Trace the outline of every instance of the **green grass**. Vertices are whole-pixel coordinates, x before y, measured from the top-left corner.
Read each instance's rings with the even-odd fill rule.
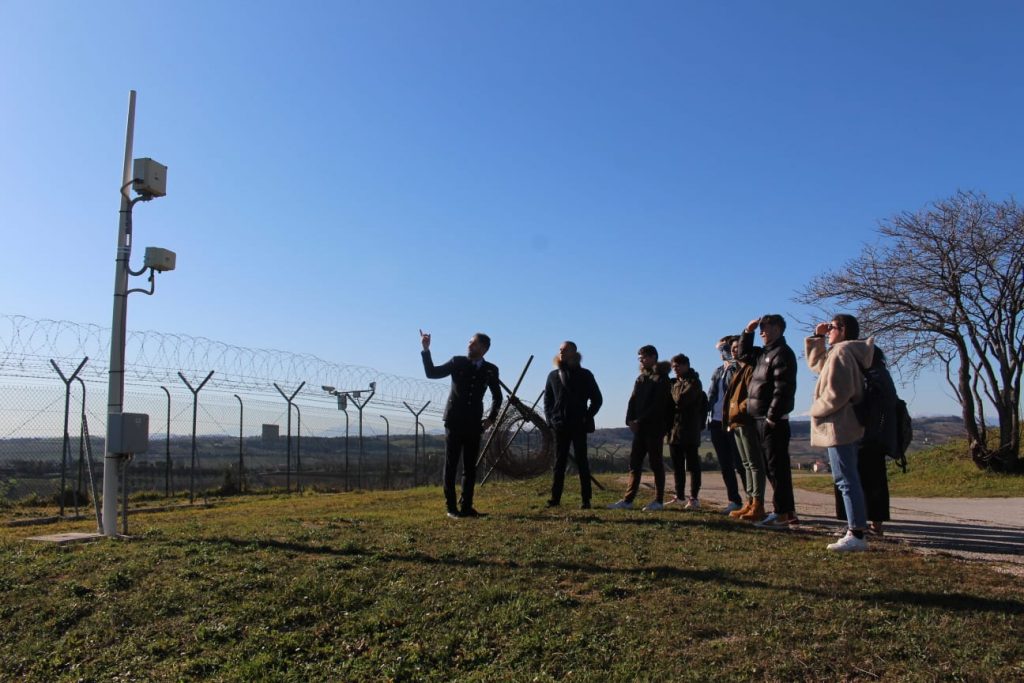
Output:
[[[1024,497],[1024,474],[998,474],[978,469],[966,454],[967,448],[964,441],[956,440],[937,446],[908,453],[908,469],[905,474],[890,460],[887,467],[890,495],[896,497]],[[828,493],[833,490],[832,478],[830,474],[794,477],[794,485],[804,489]]]
[[[876,543],[870,553],[838,557],[825,552],[826,538],[814,534],[762,531],[711,513],[583,511],[568,507],[553,512],[542,508],[548,479],[486,485],[477,502],[491,516],[478,520],[448,520],[438,489],[231,499],[215,507],[134,517],[131,542],[106,541],[63,550],[22,540],[43,530],[0,529],[0,681],[183,680],[250,681],[456,680],[485,681],[837,680],[1020,680],[1024,675],[1024,602],[1018,579],[951,559],[914,554],[890,543]],[[46,532],[90,528],[81,524],[46,528]],[[603,505],[616,497],[610,489],[595,501]]]

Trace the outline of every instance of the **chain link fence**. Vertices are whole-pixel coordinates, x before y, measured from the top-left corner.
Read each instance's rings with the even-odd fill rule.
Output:
[[[448,383],[393,376],[366,367],[331,363],[312,356],[230,346],[206,339],[151,332],[130,332],[128,338],[123,411],[149,415],[149,449],[129,461],[124,480],[134,504],[264,490],[298,491],[307,488],[340,491],[373,488],[398,488],[440,482],[444,446],[441,418]],[[107,412],[109,332],[91,325],[0,315],[0,506],[7,516],[91,513],[97,489],[102,489]],[[331,396],[322,385],[339,384]],[[342,409],[339,393],[351,398]]]

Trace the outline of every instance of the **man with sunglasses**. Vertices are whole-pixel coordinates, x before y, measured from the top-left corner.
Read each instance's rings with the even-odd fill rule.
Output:
[[[748,388],[747,412],[754,419],[759,442],[767,465],[767,477],[773,488],[774,513],[757,524],[761,527],[791,528],[798,524],[796,513],[790,465],[789,443],[791,436],[789,416],[794,407],[797,378],[797,364],[795,354],[784,338],[786,323],[780,314],[767,314],[750,321],[742,333],[740,341],[741,354],[754,368]],[[764,347],[753,346],[754,331],[759,328]]]

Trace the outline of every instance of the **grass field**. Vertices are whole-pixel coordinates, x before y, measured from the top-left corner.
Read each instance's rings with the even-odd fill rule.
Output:
[[[446,519],[439,489],[227,499],[214,507],[134,517],[131,541],[107,541],[65,549],[27,542],[25,535],[71,530],[72,526],[0,530],[0,679],[26,681],[340,681],[363,680],[591,681],[764,680],[1020,680],[1024,675],[1024,595],[1018,579],[951,559],[917,555],[889,543],[874,543],[870,552],[852,556],[831,556],[821,535],[758,530],[711,513],[584,511],[568,506],[553,512],[542,508],[549,483],[546,478],[520,483],[487,484],[478,495],[478,507],[491,514],[480,520]],[[606,504],[617,496],[609,490],[595,502]]]
[[[1024,497],[1024,474],[1007,475],[983,471],[977,468],[965,454],[968,448],[963,440],[956,440],[923,450],[907,453],[908,470],[905,474],[892,461],[888,462],[888,476],[890,495],[896,497]],[[832,478],[830,474],[794,477],[794,485],[805,489],[828,493],[833,490]]]

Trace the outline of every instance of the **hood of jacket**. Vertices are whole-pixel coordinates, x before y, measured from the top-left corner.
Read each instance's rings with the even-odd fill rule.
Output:
[[[553,364],[555,368],[560,370],[563,369],[563,363],[557,353],[553,358]],[[576,368],[578,369],[581,365],[583,357],[582,354],[577,352],[577,361]]]
[[[833,345],[831,353],[834,353],[841,349],[848,353],[852,354],[859,364],[865,368],[870,367],[874,359],[874,338],[844,341]]]

